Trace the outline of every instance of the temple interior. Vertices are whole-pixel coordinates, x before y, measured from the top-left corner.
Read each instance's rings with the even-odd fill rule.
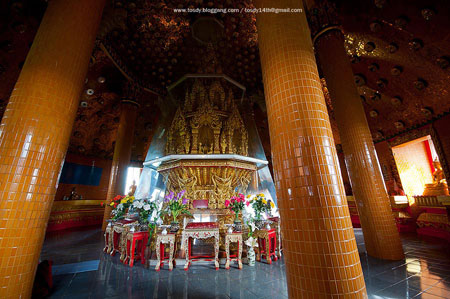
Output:
[[[446,0],[215,0],[2,0],[0,10],[0,298],[438,298],[450,298],[450,66],[450,7]]]

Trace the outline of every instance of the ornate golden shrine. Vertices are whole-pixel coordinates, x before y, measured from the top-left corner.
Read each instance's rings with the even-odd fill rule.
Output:
[[[227,94],[218,80],[214,81],[209,87],[209,92],[199,79],[195,80],[191,91],[187,90],[186,92],[184,104],[179,106],[177,110],[168,133],[167,142],[165,152],[166,155],[173,154],[236,154],[244,156],[248,156],[248,134],[240,114],[234,100],[233,94],[231,88]]]
[[[167,192],[186,190],[186,196],[190,201],[190,209],[196,209],[196,200],[208,202],[206,206],[208,210],[225,209],[224,201],[232,196],[236,190],[245,194],[253,174],[257,169],[255,163],[244,159],[248,154],[248,134],[237,106],[231,88],[226,92],[219,80],[214,80],[207,88],[200,79],[195,79],[191,89],[187,88],[185,95],[184,103],[178,107],[168,132],[165,155],[169,156],[174,155],[174,159],[170,159],[162,163],[157,170],[165,177]],[[206,155],[199,158],[189,159],[195,155]],[[183,154],[183,159],[179,158]]]

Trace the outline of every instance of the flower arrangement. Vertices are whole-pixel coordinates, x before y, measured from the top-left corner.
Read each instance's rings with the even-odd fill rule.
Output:
[[[233,196],[230,200],[226,200],[224,204],[226,204],[224,205],[235,213],[235,221],[238,221],[239,213],[244,209],[244,205],[248,206],[250,203],[250,202],[246,200],[243,194],[239,193],[237,196]]]
[[[258,247],[258,245],[257,238],[253,238],[251,235],[245,242],[245,243],[248,247],[247,257],[249,266],[255,266],[255,256],[254,247]]]
[[[164,203],[168,204],[167,205],[166,208],[165,213],[167,213],[173,217],[173,222],[177,222],[177,217],[182,214],[186,214],[192,216],[192,215],[188,210],[188,205],[189,199],[185,198],[184,195],[186,191],[182,190],[175,196],[174,192],[172,191],[167,195],[165,196]]]
[[[150,199],[137,199],[133,201],[131,208],[133,211],[137,211],[139,215],[139,222],[143,224],[149,224],[150,220],[150,218],[155,210],[156,212],[158,208],[155,202],[150,201]]]
[[[111,215],[113,216],[111,219],[115,221],[120,219],[123,218],[128,209],[131,205],[133,202],[135,198],[134,196],[128,196],[118,195],[112,199],[109,205],[112,209]]]
[[[265,194],[261,193],[256,195],[250,200],[253,210],[254,208],[255,213],[255,216],[256,220],[261,220],[261,214],[265,212],[269,212],[270,214],[271,209],[275,206],[273,202],[270,200],[265,199]]]
[[[268,201],[267,199],[266,209],[266,213],[267,213],[269,217],[271,217],[271,213],[273,208],[275,208],[275,205],[273,201],[269,199]]]
[[[251,248],[258,247],[258,243],[256,238],[250,237],[244,242],[249,248]]]
[[[248,237],[253,237],[254,235],[254,233],[257,229],[255,222],[253,218],[247,218],[245,222],[248,228]]]

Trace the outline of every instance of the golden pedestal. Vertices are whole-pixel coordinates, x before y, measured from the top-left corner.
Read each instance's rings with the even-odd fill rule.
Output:
[[[255,163],[244,161],[240,161],[229,159],[209,159],[195,160],[189,159],[183,160],[179,160],[175,159],[161,164],[157,170],[165,177],[167,189],[176,193],[186,189],[185,197],[191,201],[189,203],[190,209],[203,208],[207,208],[210,210],[221,209],[225,209],[225,200],[230,199],[237,192],[245,193],[253,174],[256,170]],[[216,157],[221,155],[212,155]]]
[[[423,196],[436,196],[447,195],[448,197],[449,193],[447,183],[443,182],[439,183],[429,184],[425,184],[425,188],[423,194]]]

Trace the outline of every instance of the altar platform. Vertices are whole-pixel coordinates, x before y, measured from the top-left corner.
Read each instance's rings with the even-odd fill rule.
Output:
[[[47,231],[54,231],[77,227],[92,226],[97,226],[101,225],[103,219],[104,209],[100,204],[105,200],[61,200],[59,201],[54,201],[47,228]]]

